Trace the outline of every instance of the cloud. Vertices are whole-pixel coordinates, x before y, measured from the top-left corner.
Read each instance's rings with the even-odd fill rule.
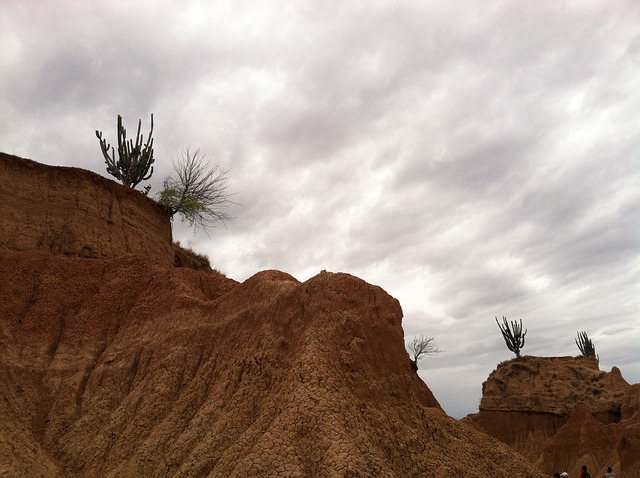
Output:
[[[350,272],[380,286],[399,299],[405,312],[404,333],[434,336],[445,353],[427,360],[421,373],[448,411],[458,417],[476,409],[483,381],[497,363],[509,357],[492,317],[523,318],[529,331],[526,353],[549,355],[577,354],[573,339],[577,330],[587,330],[601,353],[601,366],[619,365],[626,379],[638,382],[640,367],[634,347],[640,337],[637,321],[640,179],[636,156],[640,148],[638,105],[640,5],[635,2],[478,3],[402,2],[394,2],[188,2],[136,3],[67,1],[54,4],[8,3],[0,13],[0,144],[1,150],[50,164],[75,165],[105,174],[95,129],[114,142],[116,116],[121,113],[129,132],[154,113],[156,162],[152,193],[158,190],[182,148],[200,149],[211,162],[229,170],[235,220],[208,236],[195,236],[177,220],[173,237],[209,255],[214,266],[240,281],[265,268],[283,269],[303,281],[323,269]]]

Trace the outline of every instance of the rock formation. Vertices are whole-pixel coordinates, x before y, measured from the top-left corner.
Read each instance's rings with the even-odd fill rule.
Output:
[[[174,264],[170,218],[159,205],[139,192],[123,186],[89,171],[77,168],[48,166],[26,159],[0,153],[0,245],[13,250],[25,251],[38,250],[69,256],[93,258],[109,258],[131,253],[143,253],[166,264]]]
[[[322,273],[303,283],[280,271],[262,271],[241,284],[214,272],[172,267],[174,254],[166,252],[170,235],[148,199],[78,169],[48,167],[4,155],[0,164],[1,215],[0,268],[0,476],[21,477],[448,477],[543,478],[541,474],[508,446],[445,415],[431,392],[412,369],[404,348],[401,305],[381,289],[347,274]]]
[[[581,464],[587,464],[593,476],[602,476],[607,466],[612,466],[626,476],[640,476],[640,385],[629,385],[615,366],[610,372],[600,371],[596,359],[587,357],[525,357],[502,362],[483,385],[483,395],[478,414],[470,415],[467,419],[490,435],[508,444],[545,472],[568,471],[571,476],[577,476]]]
[[[322,273],[302,284],[283,272],[265,271],[240,284],[217,274],[185,269],[171,269],[140,254],[108,260],[66,258],[45,253],[0,251],[0,296],[9,298],[0,305],[0,424],[0,468],[9,476],[209,476],[216,477],[275,476],[319,477],[338,476],[436,477],[539,476],[516,452],[446,416],[424,383],[411,369],[404,347],[399,303],[379,288],[345,274]]]

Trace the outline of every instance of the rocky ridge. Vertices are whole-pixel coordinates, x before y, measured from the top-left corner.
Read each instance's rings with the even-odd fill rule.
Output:
[[[108,260],[67,258],[44,253],[0,251],[0,295],[7,298],[0,307],[0,424],[0,468],[5,476],[91,476],[328,477],[332,476],[431,477],[460,476],[543,477],[508,447],[446,416],[427,387],[412,370],[404,348],[400,304],[379,288],[347,274],[322,273],[303,284],[283,272],[265,271],[240,284],[217,274],[168,267],[139,254]]]
[[[609,372],[600,371],[596,358],[582,357],[541,357],[525,356],[501,363],[483,385],[483,394],[478,413],[468,416],[466,420],[492,436],[508,444],[545,472],[568,471],[571,476],[577,475],[581,464],[587,464],[593,476],[603,475],[607,466],[613,466],[621,477],[635,477],[640,475],[640,385],[631,385],[624,380],[619,369],[615,367]]]
[[[302,283],[285,273],[265,270],[240,284],[213,271],[172,267],[192,260],[172,252],[168,219],[144,195],[77,168],[54,168],[4,154],[0,157],[0,476],[17,477],[409,477],[502,477],[539,478],[543,476],[508,446],[445,415],[430,391],[413,370],[404,348],[401,305],[381,289],[347,274],[322,273]]]

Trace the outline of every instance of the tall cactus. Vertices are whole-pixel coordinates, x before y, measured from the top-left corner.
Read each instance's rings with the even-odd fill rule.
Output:
[[[500,329],[508,349],[516,354],[517,359],[521,357],[520,352],[521,348],[523,348],[525,343],[525,337],[527,330],[522,333],[522,319],[520,319],[520,323],[519,325],[513,320],[509,326],[507,318],[503,316],[503,325],[499,324],[497,317],[494,318]]]
[[[153,114],[151,114],[151,128],[146,142],[143,146],[143,135],[140,134],[141,124],[141,119],[139,121],[135,145],[133,140],[126,141],[126,130],[122,125],[122,117],[118,115],[117,125],[118,139],[118,159],[116,160],[114,149],[102,137],[102,132],[96,131],[96,135],[100,142],[100,146],[107,165],[107,172],[122,182],[122,184],[128,187],[133,188],[142,181],[150,178],[153,172],[152,164],[154,163],[153,152]]]
[[[599,361],[599,357],[596,355],[595,346],[590,338],[589,340],[588,334],[584,331],[582,332],[577,332],[578,338],[574,340],[579,349],[583,356],[591,357],[595,358]]]

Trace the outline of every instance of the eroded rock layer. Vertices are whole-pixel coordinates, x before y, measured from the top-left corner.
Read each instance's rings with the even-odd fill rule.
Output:
[[[480,412],[466,418],[490,435],[508,444],[545,472],[568,471],[571,476],[577,475],[581,464],[587,464],[593,476],[603,475],[609,465],[628,476],[640,476],[640,388],[625,381],[616,366],[609,372],[600,371],[595,357],[538,357],[526,356],[501,363],[484,384]]]
[[[47,253],[0,251],[0,475],[16,477],[114,477],[119,476],[226,477],[544,477],[507,446],[445,415],[427,387],[412,370],[404,348],[400,304],[379,288],[346,274],[322,273],[302,284],[283,272],[265,271],[240,284],[214,273],[168,267],[143,255],[130,255],[111,260],[67,258]]]
[[[48,166],[26,159],[0,153],[0,248],[23,251],[39,250],[70,256],[93,258],[110,258],[132,253],[143,253],[168,265],[174,263],[170,218],[158,204],[138,191],[127,188],[89,171],[78,168]]]

